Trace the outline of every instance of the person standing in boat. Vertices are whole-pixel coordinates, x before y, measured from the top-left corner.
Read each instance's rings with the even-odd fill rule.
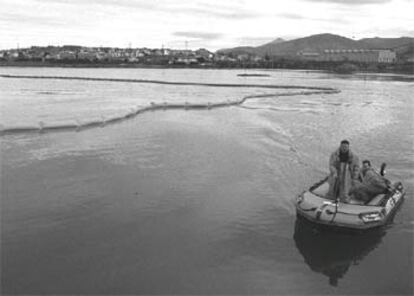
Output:
[[[340,147],[331,154],[329,161],[329,165],[330,175],[328,179],[329,185],[329,189],[327,197],[333,199],[338,199],[343,202],[347,202],[349,199],[349,192],[351,188],[354,183],[354,180],[358,178],[359,174],[359,161],[358,156],[351,151],[349,147],[350,145],[348,140],[342,140],[340,143]]]

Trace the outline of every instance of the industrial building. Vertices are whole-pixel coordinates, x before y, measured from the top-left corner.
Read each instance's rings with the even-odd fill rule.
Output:
[[[372,63],[392,63],[396,61],[396,53],[391,50],[363,49],[326,49],[321,52],[317,52],[313,51],[305,52],[307,51],[298,52],[298,56],[299,56],[303,59],[309,60],[331,62],[340,62],[347,61],[351,62]]]

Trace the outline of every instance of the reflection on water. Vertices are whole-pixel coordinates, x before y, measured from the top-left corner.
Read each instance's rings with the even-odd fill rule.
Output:
[[[307,221],[302,218],[298,217],[295,224],[294,240],[297,248],[304,258],[307,265],[314,271],[326,275],[329,279],[330,286],[338,286],[338,280],[344,277],[351,265],[357,264],[381,243],[382,238],[386,233],[384,228],[380,228],[365,232],[335,232],[317,226]]]

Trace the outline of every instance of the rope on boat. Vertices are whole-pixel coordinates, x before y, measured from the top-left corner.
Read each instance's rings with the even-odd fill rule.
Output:
[[[303,209],[305,208],[300,207],[302,211],[306,212],[309,211],[313,211],[317,210],[317,207],[313,207],[308,209]]]

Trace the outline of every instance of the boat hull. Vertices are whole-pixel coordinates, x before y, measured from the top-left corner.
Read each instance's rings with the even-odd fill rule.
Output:
[[[334,227],[362,230],[374,228],[382,226],[388,223],[395,213],[403,201],[405,192],[400,182],[397,184],[392,192],[375,197],[369,204],[363,204],[354,202],[346,203],[329,199],[326,196],[328,186],[326,178],[298,196],[296,202],[296,207],[297,215],[317,224]]]

